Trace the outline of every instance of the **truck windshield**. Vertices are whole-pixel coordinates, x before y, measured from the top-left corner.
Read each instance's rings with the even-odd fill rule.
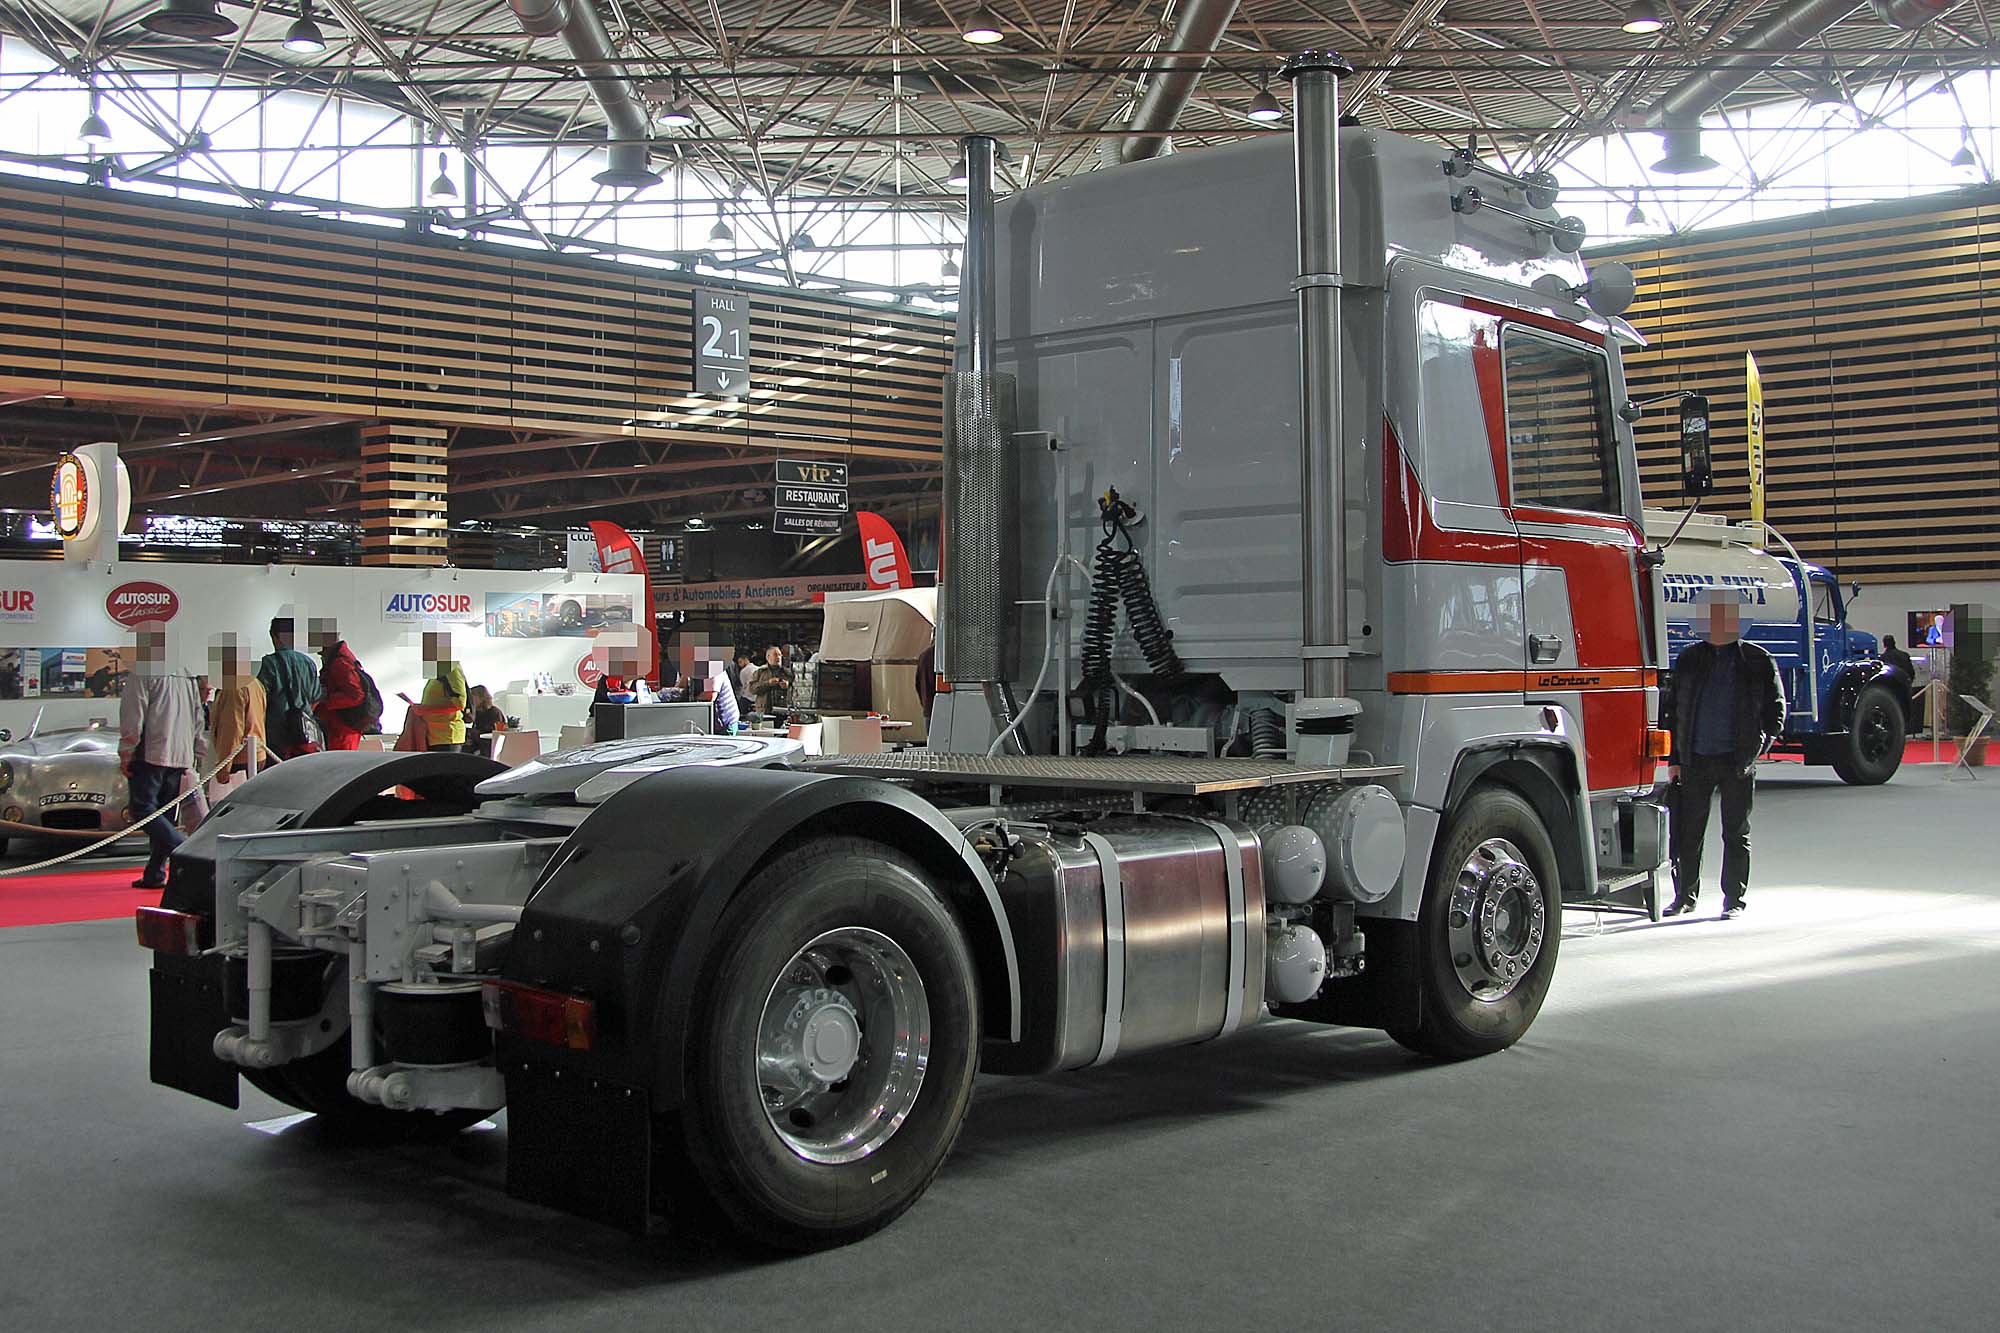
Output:
[[[1519,505],[1615,514],[1621,511],[1618,460],[1610,427],[1608,373],[1602,352],[1538,335],[1510,325],[1502,333],[1502,362],[1513,499]]]

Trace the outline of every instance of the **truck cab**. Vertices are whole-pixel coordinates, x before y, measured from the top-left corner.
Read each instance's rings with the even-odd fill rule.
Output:
[[[1830,765],[1849,784],[1872,785],[1889,780],[1902,761],[1908,683],[1880,658],[1877,637],[1848,625],[1845,596],[1833,571],[1802,559],[1777,532],[1752,524],[1733,524],[1717,516],[1649,510],[1645,516],[1648,539],[1666,544],[1661,579],[1661,611],[1668,667],[1700,634],[1693,611],[1707,589],[1734,588],[1741,601],[1742,635],[1772,654],[1785,692],[1788,712],[1785,732],[1774,749],[1814,765]]]

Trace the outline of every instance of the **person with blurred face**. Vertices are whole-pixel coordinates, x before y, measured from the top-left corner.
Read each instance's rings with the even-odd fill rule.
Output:
[[[148,818],[177,796],[195,762],[195,742],[201,703],[193,677],[169,672],[164,625],[152,621],[139,626],[136,668],[121,697],[119,754],[128,779],[130,815],[135,822]],[[170,855],[184,840],[172,817],[163,815],[145,826],[151,852],[143,872],[131,887],[142,889],[165,889]]]
[[[785,704],[792,681],[791,675],[787,668],[783,646],[773,644],[768,648],[764,665],[753,672],[748,683],[750,693],[754,700],[757,711],[761,713],[772,713]]]
[[[1699,895],[1702,856],[1711,800],[1720,797],[1723,838],[1723,918],[1732,920],[1744,911],[1750,865],[1750,822],[1757,758],[1783,730],[1787,707],[1775,664],[1764,648],[1739,638],[1740,594],[1731,588],[1710,591],[1701,607],[1705,638],[1688,646],[1676,658],[1663,702],[1672,741],[1669,774],[1675,790],[1670,810],[1676,893],[1667,916],[1693,912]]]
[[[322,694],[316,663],[309,657],[295,648],[295,621],[289,616],[278,616],[270,622],[269,631],[273,649],[259,664],[257,676],[267,695],[266,733],[279,756],[287,759],[320,750],[322,737],[313,711]]]
[[[315,706],[315,715],[320,723],[327,750],[357,750],[363,732],[353,723],[356,713],[366,701],[359,662],[339,632],[336,622],[330,619],[316,618],[309,621],[308,646],[318,656],[321,696]]]
[[[259,770],[276,759],[268,747],[266,729],[267,703],[264,688],[252,673],[249,655],[233,634],[224,634],[210,643],[210,675],[216,684],[209,708],[210,765],[220,764],[227,757],[231,763],[209,783],[209,800],[218,802],[231,787],[240,783],[248,772],[253,758]]]
[[[426,677],[421,698],[413,702],[407,694],[400,695],[424,721],[427,749],[434,751],[461,751],[466,741],[465,711],[469,692],[461,665],[456,661],[449,633],[427,632],[422,635],[422,650]]]

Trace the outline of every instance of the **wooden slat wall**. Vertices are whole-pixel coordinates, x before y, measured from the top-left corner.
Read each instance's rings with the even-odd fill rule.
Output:
[[[1834,565],[1843,576],[1899,582],[1991,578],[2000,572],[2000,295],[1988,292],[2000,270],[2000,192],[1986,191],[1822,214],[1796,222],[1710,233],[1659,246],[1606,251],[1633,266],[1639,297],[1627,317],[1652,343],[1625,359],[1633,398],[1685,388],[1706,391],[1712,399],[1718,487],[1702,508],[1748,517],[1743,354],[1755,354],[1764,384],[1767,450],[1766,516],[1808,556]],[[1679,502],[1677,410],[1670,401],[1653,407],[1637,428],[1647,495]]]
[[[764,287],[744,288],[751,306],[752,392],[739,400],[693,394],[691,285],[646,269],[499,248],[413,240],[394,232],[16,180],[0,186],[0,389],[111,399],[354,414],[361,418],[786,448],[815,443],[837,452],[901,456],[938,447],[942,377],[950,364],[951,321],[933,315],[847,304]]]

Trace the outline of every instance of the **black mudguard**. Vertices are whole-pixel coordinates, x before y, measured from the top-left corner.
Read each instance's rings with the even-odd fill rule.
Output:
[[[1828,692],[1826,715],[1822,730],[1827,734],[1841,733],[1850,729],[1858,699],[1863,689],[1879,681],[1891,686],[1900,701],[1907,696],[1908,686],[1887,662],[1874,659],[1867,659],[1850,665],[1841,671]]]
[[[161,906],[201,916],[200,944],[212,948],[216,846],[220,836],[317,827],[337,827],[365,820],[439,817],[467,813],[479,803],[473,786],[504,767],[482,756],[445,752],[332,752],[304,756],[272,767],[232,792],[173,855]],[[215,1057],[210,1046],[215,1033],[231,1023],[224,995],[224,960],[217,955],[152,954],[149,1070],[152,1081],[235,1109],[239,1104],[236,1067]],[[410,801],[384,794],[401,785],[419,797]]]
[[[979,965],[988,1030],[1019,1038],[1020,980],[1011,934],[992,880],[958,831],[928,803],[894,784],[869,779],[772,769],[690,767],[649,775],[621,790],[597,808],[557,855],[515,933],[502,971],[509,979],[592,997],[596,1007],[594,1049],[582,1053],[501,1035],[498,1055],[508,1085],[509,1192],[519,1197],[639,1230],[652,1200],[650,1124],[684,1104],[686,1047],[697,986],[722,912],[755,868],[787,837],[807,829],[876,838],[915,857],[953,899]],[[579,1123],[596,1127],[595,1142],[579,1137]]]

